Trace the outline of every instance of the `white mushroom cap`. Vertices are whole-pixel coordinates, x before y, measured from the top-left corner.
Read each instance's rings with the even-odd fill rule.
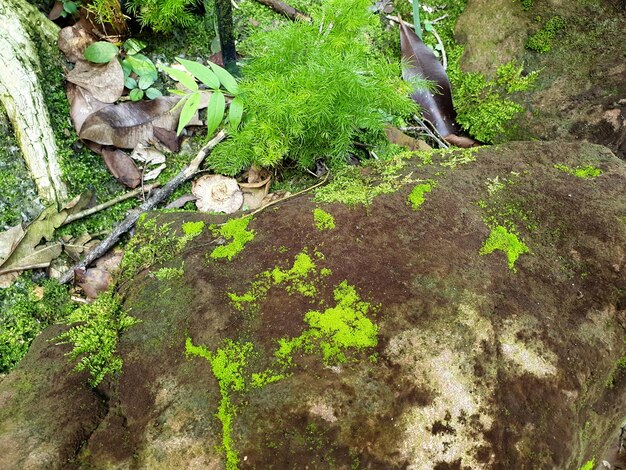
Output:
[[[197,197],[196,204],[199,211],[204,212],[223,212],[228,214],[236,212],[242,206],[244,198],[242,193],[236,180],[222,175],[204,175],[193,182],[192,189],[193,195]]]

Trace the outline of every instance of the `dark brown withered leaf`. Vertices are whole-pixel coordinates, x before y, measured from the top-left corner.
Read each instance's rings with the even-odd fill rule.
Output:
[[[121,150],[113,147],[103,146],[101,152],[102,157],[107,167],[113,176],[121,183],[130,188],[136,188],[141,182],[141,174],[128,154]]]
[[[177,152],[180,150],[180,146],[181,136],[177,135],[175,131],[159,127],[154,127],[153,129],[154,137],[163,144],[166,148],[172,152]]]
[[[84,292],[88,299],[94,299],[101,293],[107,291],[112,283],[112,277],[110,273],[103,269],[97,268],[84,269],[84,268],[74,269],[74,276],[75,282]]]
[[[180,107],[172,111],[173,107],[181,98],[173,96],[163,96],[155,99],[135,102],[126,102],[107,106],[90,115],[85,121],[79,134],[82,139],[91,141],[104,145],[111,145],[121,148],[133,149],[141,142],[150,142],[154,137],[154,127],[159,127],[169,131],[175,131],[180,113]]]
[[[440,135],[448,140],[448,136],[455,136],[449,142],[453,145],[460,144],[464,147],[470,147],[477,144],[472,139],[465,137],[460,137],[460,127],[456,122],[456,113],[454,109],[450,83],[445,70],[435,55],[422,41],[413,30],[400,21],[401,51],[403,62],[403,80],[415,83],[425,80],[434,82],[436,89],[432,91],[419,88],[411,94],[411,98],[421,106],[423,117],[432,124]]]
[[[75,84],[87,90],[98,100],[104,103],[112,103],[120,98],[124,90],[124,73],[118,60],[115,59],[105,64],[93,64],[83,60],[78,60],[74,68],[67,74],[66,79],[70,82]]]

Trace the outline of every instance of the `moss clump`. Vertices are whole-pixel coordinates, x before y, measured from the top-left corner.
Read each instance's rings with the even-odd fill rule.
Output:
[[[182,266],[179,268],[169,268],[165,267],[160,269],[153,274],[158,280],[163,281],[168,281],[180,278],[184,275],[184,267]]]
[[[122,364],[122,359],[116,355],[116,351],[119,334],[139,321],[123,311],[120,299],[112,290],[102,294],[91,304],[84,305],[73,311],[64,322],[69,325],[74,325],[67,331],[56,338],[58,344],[74,344],[73,349],[68,355],[72,360],[79,359],[74,369],[79,372],[87,370],[90,376],[88,381],[91,386],[95,387],[109,374],[113,375],[121,372]]]
[[[246,230],[252,218],[246,216],[241,218],[231,219],[219,228],[213,231],[215,235],[223,237],[228,240],[232,240],[228,244],[216,247],[210,254],[210,258],[217,259],[226,258],[230,261],[239,253],[244,249],[247,243],[254,239],[255,235],[254,230]]]
[[[555,164],[554,168],[576,177],[583,179],[589,179],[598,177],[602,174],[602,170],[591,165],[584,166],[580,166],[573,168],[567,166],[563,164]]]
[[[480,250],[480,255],[486,255],[498,250],[503,252],[507,255],[509,269],[516,271],[514,265],[521,254],[529,253],[528,247],[519,239],[515,233],[510,233],[504,226],[496,226],[491,229],[491,232],[488,238],[484,243]]]
[[[327,230],[331,230],[335,228],[335,221],[333,216],[327,212],[321,209],[317,208],[313,212],[314,222],[317,229],[321,231]]]
[[[24,273],[12,286],[0,290],[0,373],[8,372],[21,360],[26,353],[33,339],[47,326],[55,322],[61,321],[69,315],[73,308],[67,287],[60,284],[54,280],[45,280],[39,284],[30,280]]]
[[[216,415],[222,425],[222,450],[226,455],[226,470],[236,470],[239,462],[239,456],[233,445],[232,432],[233,421],[236,415],[236,408],[231,399],[231,393],[236,392],[245,392],[245,386],[243,370],[246,365],[248,357],[252,352],[254,346],[248,342],[237,342],[227,339],[222,347],[218,348],[214,353],[201,346],[194,346],[191,339],[187,337],[186,344],[186,355],[191,356],[202,357],[208,361],[211,366],[212,372],[218,382],[221,398]]]
[[[182,225],[183,236],[176,236],[172,232],[170,223],[158,225],[156,218],[145,221],[145,216],[140,218],[137,224],[138,229],[137,233],[128,243],[125,254],[120,267],[120,281],[125,281],[131,279],[137,274],[153,265],[163,263],[170,260],[182,251],[190,240],[200,234],[204,226],[204,222],[187,222]]]
[[[407,203],[415,210],[418,210],[425,201],[425,194],[431,192],[433,188],[433,183],[423,183],[415,186],[412,190],[408,197]]]
[[[557,34],[567,26],[566,20],[562,17],[557,15],[548,20],[541,29],[534,33],[527,41],[525,45],[527,49],[540,53],[548,53],[552,48],[554,39],[556,38]]]

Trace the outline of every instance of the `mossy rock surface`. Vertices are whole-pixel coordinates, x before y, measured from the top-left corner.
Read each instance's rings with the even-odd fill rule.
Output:
[[[457,22],[455,36],[466,48],[461,64],[465,71],[478,72],[493,77],[498,67],[511,60],[523,63],[527,72],[540,71],[536,88],[514,98],[528,111],[517,119],[515,135],[520,139],[539,138],[545,140],[563,139],[572,140],[582,139],[608,146],[621,158],[626,158],[626,52],[626,6],[622,0],[537,0],[526,2],[511,0],[469,0],[465,10]],[[541,33],[557,22],[560,28],[551,35]]]
[[[184,276],[160,281],[153,273],[164,266],[154,266],[122,286],[128,313],[142,321],[121,336],[119,352],[124,362],[122,374],[91,391],[84,376],[73,374],[63,355],[68,350],[47,341],[60,330],[51,328],[36,340],[23,362],[0,382],[0,468],[226,468],[223,428],[217,412],[224,398],[208,360],[185,355],[186,338],[215,355],[226,344],[251,344],[240,372],[245,388],[226,392],[232,406],[229,448],[240,468],[361,468],[382,469],[405,468],[575,468],[614,441],[626,407],[626,376],[615,367],[625,352],[626,324],[626,166],[604,147],[583,143],[518,143],[460,154],[432,155],[433,165],[410,159],[401,171],[415,180],[394,193],[378,196],[369,207],[317,203],[308,196],[285,202],[258,214],[248,225],[257,235],[231,261],[211,259],[216,240],[208,228],[188,243],[181,257],[166,266],[184,267]],[[347,295],[336,295],[347,284],[361,301],[351,304],[360,319],[339,349],[344,358],[326,361],[319,342],[291,352],[289,365],[280,370],[273,359],[280,339],[300,338],[324,312],[348,313]],[[495,222],[508,227],[528,248],[510,269],[505,251],[479,254]],[[602,170],[598,177],[583,179],[553,167],[557,164],[575,168],[587,164]],[[416,210],[407,198],[418,181],[436,182]],[[159,216],[174,227],[193,220],[218,221],[200,214],[174,213]],[[318,231],[313,214],[317,207],[332,215],[336,227]],[[282,375],[255,387],[253,373],[273,369]],[[316,267],[293,262],[306,254]],[[250,293],[251,302],[233,301],[236,297]]]

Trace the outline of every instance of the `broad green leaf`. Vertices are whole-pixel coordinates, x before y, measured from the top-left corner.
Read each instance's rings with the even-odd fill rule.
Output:
[[[216,64],[209,62],[211,68],[215,74],[218,78],[223,87],[232,94],[235,95],[238,93],[238,85],[235,79],[228,71]]]
[[[130,77],[126,77],[124,82],[124,86],[128,89],[131,90],[135,88],[137,88],[138,85],[136,80],[135,79]]]
[[[180,58],[175,59],[182,64],[193,76],[209,87],[217,90],[220,86],[220,81],[217,76],[210,68],[199,63],[187,60]]]
[[[219,91],[215,91],[212,95],[207,107],[207,135],[212,136],[216,129],[217,129],[223,118],[224,113],[225,109],[225,98],[223,93]]]
[[[130,76],[130,73],[133,71],[132,66],[128,61],[127,59],[123,59],[125,60],[121,61],[121,66],[124,73],[125,78]]]
[[[155,81],[158,77],[158,73],[155,66],[149,58],[141,54],[134,54],[136,55],[127,56],[125,60],[129,63],[133,70],[137,75],[141,77],[146,76],[153,77]]]
[[[232,132],[236,130],[241,122],[242,117],[243,113],[243,104],[241,98],[237,97],[232,100],[229,110],[228,118]]]
[[[150,87],[146,91],[145,89],[145,94],[148,99],[154,99],[160,96],[162,96],[162,94],[158,89]]]
[[[73,15],[77,12],[77,7],[76,3],[72,1],[68,1],[63,3],[63,10],[68,13],[68,14]]]
[[[177,135],[180,135],[185,126],[189,123],[195,114],[198,109],[200,102],[200,93],[192,93],[189,97],[185,102],[181,111],[177,132]]]
[[[188,89],[192,91],[198,91],[198,85],[193,77],[189,73],[176,69],[169,67],[164,67],[161,69],[166,72],[169,76],[178,81],[184,86]]]
[[[424,30],[427,32],[431,32],[433,29],[432,23],[428,21],[425,21],[424,24]]]
[[[96,63],[107,63],[111,61],[115,57],[116,57],[119,51],[117,47],[113,44],[108,42],[103,41],[99,41],[92,44],[85,49],[84,54],[85,59],[91,62]]]
[[[136,54],[142,50],[146,47],[146,43],[142,41],[135,39],[131,38],[126,40],[123,46],[127,54],[132,55]]]
[[[144,90],[150,87],[155,81],[153,77],[146,75],[142,76],[140,76],[138,82],[138,87]]]
[[[144,94],[143,90],[139,89],[140,88],[135,88],[130,91],[129,95],[132,101],[138,101],[142,99]]]

